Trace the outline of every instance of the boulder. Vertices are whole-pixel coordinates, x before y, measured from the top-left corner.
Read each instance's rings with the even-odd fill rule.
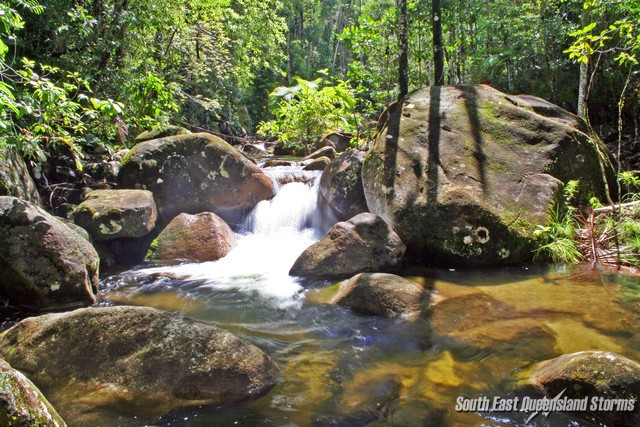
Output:
[[[324,170],[321,178],[319,191],[322,196],[327,202],[339,215],[341,220],[345,220],[358,214],[368,211],[361,178],[362,163],[366,155],[363,151],[351,150],[342,154],[338,157],[330,162]]]
[[[38,206],[42,206],[42,202],[36,186],[22,157],[14,150],[6,146],[0,146],[0,196],[13,196],[30,202]]]
[[[400,236],[407,246],[407,257],[419,262],[453,265],[494,265],[518,263],[532,259],[532,234],[538,224],[548,224],[549,210],[561,182],[580,178],[583,192],[602,196],[604,192],[604,173],[610,178],[609,188],[614,189],[614,176],[608,151],[584,121],[554,105],[535,97],[506,95],[488,86],[471,86],[434,86],[414,91],[388,109],[379,123],[380,132],[363,163],[362,180],[369,211],[381,216]]]
[[[530,369],[519,374],[520,385],[526,388],[531,387],[544,394],[553,397],[565,390],[563,396],[573,399],[588,398],[590,405],[595,399],[632,399],[636,402],[631,410],[606,410],[594,411],[591,415],[606,424],[619,425],[638,425],[640,421],[640,407],[637,400],[640,393],[640,364],[615,353],[600,351],[584,351],[576,353],[567,354],[535,364]]]
[[[342,282],[337,293],[330,302],[356,310],[367,314],[371,314],[389,318],[401,317],[410,318],[418,317],[426,306],[422,305],[429,299],[425,297],[425,290],[415,283],[396,275],[384,273],[362,273]]]
[[[267,161],[266,161],[263,166],[265,168],[276,167],[287,166],[291,166],[293,162],[289,161],[280,159],[271,159]]]
[[[0,285],[0,299],[7,301],[11,304],[36,309],[62,309],[75,306],[89,305],[94,302],[94,294],[99,286],[98,274],[99,262],[98,256],[93,246],[78,233],[58,219],[32,204],[23,200],[7,196],[0,196]]]
[[[87,194],[84,200],[76,209],[73,215],[75,223],[88,231],[94,241],[102,241],[125,237],[140,237],[149,233],[156,226],[157,210],[153,195],[150,191],[142,190],[94,190]]]
[[[317,149],[323,148],[328,146],[334,148],[336,152],[340,153],[345,151],[349,149],[351,145],[351,141],[352,135],[347,134],[343,134],[334,132],[322,136],[316,146]]]
[[[279,370],[268,356],[255,346],[220,328],[194,320],[178,313],[170,313],[147,307],[116,306],[118,307],[80,309],[72,312],[27,318],[0,335],[0,353],[13,366],[30,376],[35,383],[51,387],[72,387],[76,390],[82,388],[104,404],[156,405],[167,410],[182,406],[223,404],[257,396],[276,383]]]
[[[303,158],[303,161],[317,159],[324,157],[326,157],[329,159],[333,159],[336,155],[336,150],[332,147],[328,146],[316,150]]]
[[[22,374],[14,369],[4,360],[0,360],[0,425],[11,427],[30,427],[34,426],[47,427],[60,427],[67,426],[65,422],[33,383]]]
[[[210,212],[206,212],[195,215],[181,214],[174,218],[160,234],[151,246],[149,258],[165,260],[184,259],[200,262],[217,260],[227,255],[237,244],[235,235],[229,226],[218,216]]]
[[[103,161],[84,164],[83,171],[91,176],[95,180],[103,180],[111,183],[116,181],[119,172],[120,166],[120,161],[114,160],[108,161],[103,159]]]
[[[160,219],[165,224],[180,213],[214,212],[230,223],[236,223],[260,201],[271,198],[274,193],[272,181],[264,174],[260,168],[247,159],[244,155],[220,138],[204,133],[196,133],[169,137],[142,142],[133,148],[123,161],[118,178],[122,188],[148,189],[153,193],[158,209]]]
[[[308,171],[323,171],[327,166],[330,162],[330,159],[327,157],[321,157],[314,159],[310,160],[305,163],[304,164],[303,170]]]
[[[135,144],[143,142],[150,140],[172,136],[181,135],[190,133],[190,131],[185,128],[171,125],[168,125],[163,127],[153,129],[143,132],[136,137],[135,136],[134,142]]]
[[[328,278],[342,278],[365,272],[383,272],[398,269],[401,264],[405,246],[396,233],[378,216],[368,213],[362,213],[345,222],[336,223],[323,238],[306,249],[296,260],[289,273],[294,276]]]

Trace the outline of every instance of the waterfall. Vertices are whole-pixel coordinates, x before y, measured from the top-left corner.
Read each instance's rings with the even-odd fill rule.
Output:
[[[308,247],[324,235],[330,226],[336,222],[336,218],[328,208],[321,203],[318,192],[321,172],[303,171],[294,167],[277,167],[264,170],[274,182],[277,193],[271,200],[261,201],[247,217],[242,227],[236,234],[238,245],[225,257],[217,261],[183,264],[176,266],[163,266],[138,270],[137,274],[169,273],[173,276],[188,280],[203,280],[202,286],[239,291],[245,293],[255,293],[272,300],[279,306],[297,304],[298,298],[303,289],[298,279],[289,276],[288,271],[300,254]]]

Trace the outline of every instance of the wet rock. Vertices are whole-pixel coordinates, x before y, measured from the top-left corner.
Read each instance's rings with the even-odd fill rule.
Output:
[[[160,234],[151,246],[149,258],[162,260],[185,259],[198,262],[213,261],[226,256],[237,244],[235,236],[230,227],[219,217],[212,213],[206,212],[195,215],[181,214],[174,218]]]
[[[327,278],[342,278],[365,272],[382,272],[394,270],[400,267],[405,249],[404,245],[395,232],[378,216],[368,213],[364,213],[356,216],[347,221],[336,223],[323,238],[306,249],[298,258],[291,269],[290,274],[295,276]]]
[[[364,382],[361,377],[348,383],[339,402],[339,407],[334,411],[337,415],[331,416],[325,416],[313,423],[314,426],[365,426],[375,421],[384,420],[388,413],[387,406],[399,397],[402,386],[401,381],[393,375],[387,375],[377,378],[367,378]]]
[[[361,273],[348,280],[342,282],[337,293],[330,303],[348,307],[366,313],[391,318],[399,317],[412,318],[418,317],[424,309],[425,297],[425,290],[420,286],[399,276],[385,273]]]
[[[532,260],[532,234],[538,224],[548,224],[549,210],[561,182],[579,178],[584,194],[604,195],[600,158],[610,182],[609,187],[614,188],[615,179],[608,151],[589,127],[581,119],[539,98],[507,95],[485,85],[433,87],[416,90],[389,108],[379,123],[380,133],[363,163],[362,180],[369,211],[381,216],[399,235],[407,246],[407,257],[417,262],[453,265],[500,265]]]
[[[268,154],[267,149],[266,149],[264,144],[247,144],[243,145],[242,150],[245,154],[251,157],[260,157],[267,156]]]
[[[456,331],[463,331],[477,327],[498,320],[504,319],[510,316],[512,312],[512,308],[481,291],[479,291],[443,298],[437,295],[432,299],[432,303],[429,312],[429,318],[432,329],[435,333],[442,335],[447,335]]]
[[[366,155],[365,153],[355,150],[351,150],[342,154],[338,157],[330,162],[328,166],[324,169],[321,179],[319,192],[322,196],[333,209],[340,215],[341,219],[345,220],[358,214],[368,211],[361,176],[362,163]]]
[[[293,162],[279,159],[272,159],[267,161],[266,161],[263,166],[265,168],[274,167],[287,166],[291,166]]]
[[[166,312],[146,307],[119,306],[106,308],[88,308],[60,314],[52,314],[26,319],[0,335],[0,353],[13,366],[30,376],[35,383],[49,386],[83,388],[104,404],[125,403],[167,409],[184,406],[228,403],[260,395],[277,381],[278,369],[268,356],[256,347],[228,332],[211,325],[199,322],[180,314]]]
[[[89,242],[58,219],[29,202],[8,196],[0,196],[0,278],[0,299],[12,304],[37,309],[60,309],[91,304],[94,300],[94,293],[99,288],[98,272],[99,262],[97,253]]]
[[[311,153],[303,158],[303,161],[318,159],[324,157],[331,159],[335,158],[336,152],[336,150],[332,147],[328,146],[319,149]]]
[[[191,133],[186,128],[170,125],[168,125],[163,127],[149,130],[141,133],[134,139],[134,143],[136,144],[150,140],[172,136],[181,135]]]
[[[38,206],[42,206],[42,202],[36,186],[22,157],[14,150],[3,145],[0,149],[0,196],[13,196],[30,202]]]
[[[322,136],[316,147],[318,149],[328,146],[334,148],[336,152],[340,153],[345,151],[349,149],[351,145],[351,141],[352,135],[347,134],[335,133],[336,132]]]
[[[552,329],[537,320],[526,319],[512,319],[486,323],[470,329],[460,330],[448,335],[455,340],[457,344],[477,349],[485,352],[489,352],[509,360],[515,360],[527,363],[532,360],[538,360],[558,355],[556,336]]]
[[[264,174],[260,168],[247,159],[244,155],[221,139],[207,133],[198,133],[168,137],[144,142],[135,146],[124,160],[118,178],[122,187],[150,190],[153,194],[158,208],[160,220],[166,223],[180,213],[196,214],[202,212],[213,212],[230,223],[236,223],[260,201],[271,198],[274,193],[272,181]]]
[[[616,425],[638,425],[640,421],[640,406],[637,401],[640,391],[640,364],[615,353],[600,351],[584,351],[575,353],[566,354],[553,359],[544,361],[536,364],[528,370],[519,375],[521,386],[525,389],[529,386],[540,392],[552,397],[565,390],[564,396],[573,399],[588,397],[590,405],[593,398],[616,399],[632,399],[636,401],[632,411],[616,410],[605,410],[592,412],[591,415],[601,422]]]
[[[65,422],[33,383],[22,374],[14,369],[4,360],[0,360],[0,425],[11,427],[30,427],[34,426],[45,427],[60,427],[67,426]]]
[[[330,159],[327,157],[321,157],[319,158],[313,159],[309,161],[304,165],[303,170],[308,171],[323,171],[327,166],[330,162]]]
[[[125,237],[140,237],[149,233],[156,226],[157,210],[153,195],[150,191],[142,190],[95,190],[87,194],[86,198],[76,209],[73,216],[75,223],[88,231],[94,241],[102,241]]]

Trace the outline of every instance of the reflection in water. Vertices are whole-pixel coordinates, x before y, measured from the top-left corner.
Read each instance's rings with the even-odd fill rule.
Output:
[[[431,293],[430,306],[419,320],[412,322],[357,315],[349,310],[326,303],[337,290],[333,283],[295,279],[287,274],[297,255],[326,231],[332,220],[324,222],[316,209],[317,182],[312,186],[297,181],[284,185],[274,200],[260,204],[238,234],[239,245],[226,258],[211,263],[146,266],[104,279],[107,289],[100,297],[103,304],[135,304],[180,311],[202,321],[213,322],[251,341],[271,356],[281,369],[281,380],[263,397],[226,407],[187,408],[161,417],[149,418],[144,408],[123,408],[110,403],[79,405],[79,393],[68,389],[51,391],[50,399],[71,425],[136,426],[145,424],[183,426],[238,425],[399,425],[523,425],[527,413],[456,413],[454,409],[457,396],[513,395],[513,373],[532,363],[568,352],[593,349],[614,351],[640,361],[637,301],[629,299],[612,277],[603,277],[589,270],[551,271],[522,268],[514,269],[459,271],[411,271],[404,274]],[[564,414],[550,414],[548,418],[538,417],[532,425],[592,425]]]

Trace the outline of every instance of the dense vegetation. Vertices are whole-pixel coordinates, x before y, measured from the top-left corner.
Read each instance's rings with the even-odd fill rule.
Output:
[[[475,0],[420,1],[412,0],[320,0],[189,0],[178,4],[165,0],[4,0],[0,2],[0,143],[15,146],[26,156],[41,162],[54,153],[62,153],[80,170],[85,152],[125,145],[137,133],[159,125],[172,124],[231,135],[259,132],[266,136],[277,136],[290,145],[308,149],[319,135],[330,129],[342,130],[361,138],[367,136],[370,122],[400,94],[420,86],[438,84],[488,83],[506,92],[536,94],[588,119],[602,134],[618,144],[617,157],[626,134],[637,141],[640,116],[640,2],[636,0],[537,0],[533,1]],[[559,224],[573,217],[571,213],[557,218]]]

